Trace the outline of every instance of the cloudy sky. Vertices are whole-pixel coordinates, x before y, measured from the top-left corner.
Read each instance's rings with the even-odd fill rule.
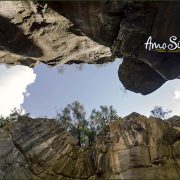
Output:
[[[0,65],[0,114],[4,115],[5,116],[9,114],[13,108],[17,108],[20,109],[21,105],[22,104],[23,104],[25,99],[29,94],[29,92],[27,90],[27,86],[34,82],[36,78],[36,74],[33,71],[33,70],[27,67],[23,66],[17,66],[9,67],[4,65]]]
[[[61,109],[69,103],[78,100],[84,105],[89,114],[93,108],[97,108],[101,105],[113,105],[120,116],[124,116],[134,111],[149,116],[150,114],[150,110],[155,106],[161,106],[165,109],[171,109],[173,114],[180,115],[180,80],[176,80],[170,81],[163,85],[160,89],[149,95],[145,96],[128,91],[124,91],[122,84],[119,81],[117,73],[120,62],[120,60],[103,67],[99,68],[94,65],[84,65],[82,70],[80,72],[75,65],[66,66],[63,74],[59,73],[58,72],[57,68],[51,68],[41,64],[32,69],[24,66],[18,66],[8,67],[4,65],[0,65],[0,114],[7,116],[14,107],[20,108],[21,107],[27,112],[31,113],[31,116],[36,117],[43,116],[54,117],[57,111]]]

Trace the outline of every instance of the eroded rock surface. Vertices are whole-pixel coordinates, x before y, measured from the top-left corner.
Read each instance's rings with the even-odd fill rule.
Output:
[[[13,123],[7,124],[4,128],[0,128],[0,179],[6,179],[10,178],[17,179],[34,179],[39,178],[46,179],[51,177],[61,179],[69,178],[76,179],[103,179],[165,179],[180,178],[180,117],[173,117],[167,121],[163,121],[159,119],[147,118],[136,113],[134,113],[124,118],[116,121],[115,121],[108,126],[109,132],[105,137],[99,137],[97,141],[93,147],[84,148],[77,145],[78,144],[77,140],[64,130],[63,126],[58,122],[54,120],[41,118],[37,119],[33,119],[26,117],[20,117],[18,121]]]
[[[69,64],[74,63],[96,63],[98,60],[100,63],[105,62],[112,61],[111,54],[109,47],[104,46],[97,43],[81,33],[77,34],[72,32],[74,24],[64,17],[46,5],[42,5],[38,3],[20,1],[18,2],[10,1],[2,2],[1,0],[0,5],[0,62],[10,64],[21,64],[30,66],[34,66],[36,62],[40,61],[49,65],[54,66],[60,63],[62,64],[67,63]]]
[[[127,89],[139,93],[146,95],[154,91],[168,80],[176,79],[180,77],[180,63],[179,59],[180,55],[179,51],[168,52],[150,51],[146,49],[144,44],[151,35],[152,41],[158,43],[169,43],[169,38],[172,36],[179,38],[180,26],[179,20],[180,12],[180,3],[177,1],[156,1],[125,1],[91,1],[85,2],[81,1],[41,2],[27,2],[21,1],[17,2],[11,1],[0,1],[0,62],[10,64],[21,64],[33,67],[36,63],[41,62],[54,66],[58,64],[87,63],[105,63],[113,61],[117,57],[126,59],[120,67],[119,74],[119,78]],[[140,80],[135,82],[133,77]],[[133,81],[133,84],[128,84]]]

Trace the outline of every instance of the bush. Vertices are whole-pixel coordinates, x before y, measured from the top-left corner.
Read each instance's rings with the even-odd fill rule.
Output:
[[[18,117],[22,115],[22,109],[18,109],[14,108],[11,112],[9,116],[5,117],[4,118],[1,114],[0,117],[0,128],[1,128],[10,122],[13,122],[18,120]]]

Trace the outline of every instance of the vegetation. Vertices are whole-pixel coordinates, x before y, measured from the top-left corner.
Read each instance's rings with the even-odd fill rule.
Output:
[[[1,128],[8,123],[11,122],[17,121],[18,117],[23,114],[22,111],[22,109],[19,110],[19,109],[14,108],[11,112],[9,116],[5,117],[1,115],[0,116],[0,128]]]
[[[151,110],[151,117],[159,118],[162,119],[166,119],[172,111],[170,110],[165,110],[160,106],[155,106],[153,110]]]
[[[84,107],[77,101],[76,101],[71,104],[68,104],[62,111],[57,113],[57,120],[61,121],[67,131],[69,131],[72,135],[78,139],[78,144],[81,146],[87,146],[92,145],[95,140],[99,134],[100,132],[106,134],[106,128],[109,123],[114,120],[118,118],[117,113],[113,108],[112,106],[106,107],[108,106],[100,106],[100,110],[93,109],[89,118],[86,117],[86,113]]]
[[[119,119],[119,118],[116,111],[113,107],[114,106],[100,106],[99,109],[93,109],[89,116],[90,117],[87,117],[86,112],[83,105],[80,102],[76,101],[72,103],[67,105],[64,109],[57,113],[56,119],[61,122],[64,126],[64,128],[74,136],[78,141],[79,146],[89,146],[93,144],[96,140],[99,135],[103,136],[105,139],[108,133],[108,124],[113,121]],[[8,123],[11,122],[17,121],[18,117],[24,115],[22,116],[29,116],[29,114],[22,114],[22,110],[14,109],[13,109],[9,116],[5,117],[4,117],[0,115],[0,127],[2,127]],[[159,118],[164,119],[171,113],[171,110],[165,110],[160,106],[155,106],[153,110],[151,110],[151,117]]]
[[[113,106],[100,106],[99,110],[93,109],[89,117],[87,119],[86,114],[86,112],[83,106],[77,101],[76,101],[71,104],[68,104],[62,111],[57,113],[57,120],[61,121],[67,131],[69,131],[72,135],[78,139],[78,142],[80,146],[88,146],[93,144],[99,135],[106,137],[108,124],[113,121],[118,119],[117,113]],[[153,110],[151,110],[151,117],[152,117],[164,119],[172,112],[169,110],[163,110],[163,108],[159,106],[155,106]]]
[[[117,119],[118,119],[117,113],[115,109],[114,110],[113,106],[100,106],[100,110],[93,109],[90,116],[90,123],[92,127],[98,135],[100,133],[106,134],[106,128],[109,123]]]

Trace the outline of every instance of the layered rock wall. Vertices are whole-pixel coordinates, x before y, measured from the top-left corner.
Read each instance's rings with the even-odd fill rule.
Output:
[[[46,179],[51,177],[61,179],[67,178],[78,179],[141,179],[139,178],[148,179],[165,179],[180,178],[180,130],[179,128],[180,118],[178,117],[173,118],[165,122],[159,119],[149,118],[134,113],[126,117],[126,118],[115,121],[109,125],[109,131],[105,137],[99,137],[96,143],[91,147],[79,147],[76,139],[66,132],[61,124],[54,120],[40,118],[38,119],[33,119],[26,117],[20,117],[18,121],[7,125],[3,128],[0,128],[0,179],[16,178],[17,179],[34,179],[39,178]]]

